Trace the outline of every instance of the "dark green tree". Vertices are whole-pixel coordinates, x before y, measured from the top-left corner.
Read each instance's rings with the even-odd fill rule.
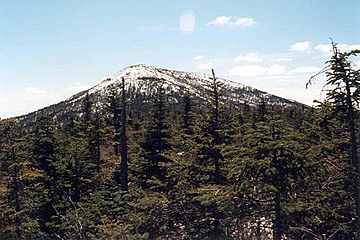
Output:
[[[348,157],[348,134],[345,130],[344,123],[333,117],[332,104],[326,101],[302,122],[303,128],[297,129],[305,135],[302,144],[307,161],[304,162],[302,169],[302,176],[294,191],[298,193],[294,201],[297,203],[292,205],[290,210],[291,218],[287,221],[291,227],[290,230],[290,236],[295,239],[306,238],[315,238],[354,239],[353,227],[354,211],[354,203],[350,189],[351,187]]]
[[[355,200],[356,210],[356,227],[357,237],[360,238],[360,161],[358,152],[358,148],[356,122],[359,122],[358,116],[360,97],[360,74],[359,70],[355,70],[349,58],[353,57],[360,53],[360,50],[356,50],[342,53],[336,44],[332,42],[333,55],[330,60],[326,62],[326,65],[323,70],[309,80],[307,86],[312,83],[318,75],[325,72],[327,79],[326,86],[330,87],[327,93],[327,100],[333,105],[333,116],[339,118],[342,122],[346,123],[346,130],[348,131],[350,148],[349,149],[349,162],[352,169],[351,173],[353,181],[353,195]]]
[[[127,145],[126,124],[126,117],[127,119],[126,110],[126,98],[125,85],[125,81],[123,77],[122,79],[122,83],[121,90],[122,88],[121,104],[122,108],[121,115],[121,160],[120,168],[121,180],[121,190],[127,192],[128,190],[128,162]]]
[[[182,121],[182,128],[184,129],[185,133],[190,134],[193,132],[193,117],[192,108],[193,108],[190,95],[189,93],[185,93],[183,97],[183,102]]]
[[[230,164],[230,168],[229,177],[231,181],[238,182],[239,186],[235,187],[235,192],[247,208],[245,214],[252,215],[256,220],[264,216],[264,221],[272,220],[274,240],[282,239],[288,228],[286,220],[289,217],[285,206],[289,207],[292,203],[291,201],[293,189],[298,183],[304,159],[302,154],[303,150],[301,144],[302,140],[302,136],[289,126],[282,121],[278,115],[277,117],[266,118],[265,121],[259,121],[255,130],[249,127],[243,139],[243,143],[241,147],[233,153],[238,152],[238,156],[234,158]]]
[[[203,129],[204,135],[209,141],[209,145],[205,145],[203,149],[203,154],[207,162],[212,162],[213,166],[213,170],[211,174],[211,177],[214,183],[220,183],[222,179],[221,172],[221,162],[222,156],[219,147],[223,140],[221,134],[221,124],[220,117],[221,113],[220,106],[220,96],[221,96],[219,88],[220,85],[218,81],[215,76],[214,70],[212,70],[213,77],[212,82],[210,87],[208,109],[209,113],[207,122]]]
[[[223,185],[226,181],[222,166],[223,155],[221,151],[222,145],[225,141],[224,136],[224,128],[221,116],[223,113],[223,108],[220,101],[221,97],[220,89],[221,85],[215,75],[214,71],[212,70],[213,77],[209,87],[208,96],[206,100],[206,110],[202,117],[201,132],[197,136],[196,142],[198,151],[194,163],[191,167],[191,173],[193,179],[194,185],[197,189],[194,193],[193,199],[198,203],[197,211],[199,213],[197,221],[203,223],[196,226],[196,227],[199,232],[199,236],[203,238],[217,239],[224,235],[224,231],[221,229],[220,222],[224,215],[218,210],[218,203],[214,197],[213,191],[208,192],[201,189],[218,189],[219,185]]]
[[[35,196],[41,191],[41,187],[36,184],[36,179],[41,176],[41,172],[32,161],[28,152],[28,140],[17,123],[8,120],[0,121],[0,158],[1,168],[3,172],[0,183],[1,188],[0,199],[0,207],[1,211],[0,220],[0,238],[7,239],[27,239],[39,237],[39,225],[37,220],[34,216],[37,208],[39,204]]]
[[[143,157],[146,162],[142,169],[142,174],[143,182],[142,184],[144,188],[148,187],[151,181],[159,181],[163,184],[166,179],[166,172],[167,174],[166,164],[170,160],[163,154],[166,150],[170,149],[169,139],[170,135],[167,122],[166,117],[165,94],[164,89],[160,83],[157,88],[156,96],[154,97],[152,107],[150,111],[149,121],[148,122],[145,130],[143,143],[142,141],[141,145],[143,152]]]
[[[60,144],[56,134],[56,130],[52,122],[49,118],[41,116],[37,121],[37,123],[32,133],[32,146],[31,148],[32,156],[44,174],[39,183],[45,187],[40,197],[42,203],[39,209],[38,217],[41,230],[46,234],[50,234],[49,236],[59,230],[59,225],[61,221],[57,216],[57,213],[64,210],[61,206],[61,202],[64,197],[65,189],[67,185],[66,183],[69,179],[63,177],[63,170],[68,169],[70,165],[66,164],[63,164],[62,160],[59,155],[60,151]]]
[[[121,101],[121,94],[119,93],[119,89],[114,86],[109,90],[109,91],[106,109],[110,114],[111,118],[110,123],[113,127],[114,132],[113,135],[113,143],[115,152],[115,156],[119,156],[120,151],[119,148],[121,140],[121,108],[122,110]]]

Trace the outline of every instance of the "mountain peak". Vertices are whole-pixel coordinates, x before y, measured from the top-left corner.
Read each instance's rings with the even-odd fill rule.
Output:
[[[153,66],[148,64],[140,63],[141,64],[137,64],[131,65],[125,68],[137,68],[135,67],[142,68],[157,68]]]
[[[157,69],[157,68],[151,65],[140,63],[142,64],[137,64],[131,65],[120,70],[118,73],[125,71],[127,71],[135,69],[141,69],[145,71],[148,70],[153,69]]]
[[[82,98],[87,94],[92,94],[102,98],[107,95],[112,87],[120,88],[123,77],[125,81],[125,87],[127,91],[131,91],[145,96],[152,95],[156,88],[154,87],[158,84],[161,84],[168,94],[178,95],[184,92],[188,92],[194,96],[204,99],[206,98],[207,90],[212,82],[212,76],[200,73],[193,72],[189,72],[159,68],[146,64],[137,64],[126,67],[113,75],[104,79],[101,83],[88,90],[76,95],[68,100],[77,101]],[[295,103],[293,101],[281,98],[256,89],[237,82],[232,81],[221,78],[217,78],[224,90],[226,90],[227,94],[226,98],[235,102],[242,103],[246,102],[251,105],[256,104],[265,99],[269,104],[282,105],[291,105]]]
[[[115,88],[120,89],[123,77],[125,80],[125,88],[130,98],[129,101],[148,101],[156,91],[156,85],[161,84],[165,90],[169,100],[178,102],[182,94],[186,92],[193,96],[194,98],[206,100],[208,96],[208,91],[209,87],[212,83],[212,76],[200,73],[172,70],[160,68],[145,64],[137,64],[125,68],[114,74],[105,78],[98,84],[88,90],[83,91],[62,102],[18,118],[22,122],[34,122],[39,114],[47,114],[58,120],[65,119],[68,114],[79,114],[81,110],[82,99],[88,94],[92,97],[95,104],[99,110],[105,105],[111,88]],[[269,105],[279,105],[283,106],[298,105],[299,103],[273,95],[267,93],[243,84],[221,78],[217,78],[224,93],[224,101],[229,101],[238,104],[246,103],[250,105],[255,105],[265,100]]]

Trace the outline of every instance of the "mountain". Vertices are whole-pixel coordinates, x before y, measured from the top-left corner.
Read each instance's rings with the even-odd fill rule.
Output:
[[[125,87],[130,101],[135,101],[139,103],[148,102],[152,95],[155,93],[157,84],[161,83],[166,91],[169,101],[178,101],[182,94],[186,92],[197,98],[205,99],[210,84],[212,80],[212,76],[193,72],[188,72],[164,69],[142,64],[127,67],[110,77],[103,79],[98,85],[74,95],[68,99],[61,102],[28,114],[16,118],[25,126],[35,122],[37,117],[43,114],[51,116],[57,121],[61,122],[66,120],[72,114],[76,114],[80,112],[82,99],[88,94],[95,103],[96,107],[101,110],[106,102],[110,89],[114,87],[119,88],[121,83],[121,79],[125,78]],[[257,105],[261,100],[273,105],[287,106],[298,105],[302,105],[300,103],[273,95],[240,83],[220,78],[217,78],[220,83],[220,87],[223,92],[223,98],[239,104],[246,103],[250,105]]]

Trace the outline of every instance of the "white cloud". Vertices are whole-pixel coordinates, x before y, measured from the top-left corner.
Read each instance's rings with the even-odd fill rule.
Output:
[[[330,53],[332,49],[332,48],[331,44],[319,44],[315,46],[315,49],[322,52],[326,53]]]
[[[213,25],[220,26],[250,26],[255,24],[255,22],[253,18],[246,17],[242,17],[234,16],[236,17],[230,16],[221,16],[219,17],[218,17],[213,20],[212,20],[205,25],[209,26]]]
[[[26,92],[34,94],[42,94],[46,93],[46,90],[41,89],[34,87],[26,87],[25,89],[25,93]]]
[[[255,22],[252,18],[244,17],[242,18],[240,18],[236,19],[235,24],[237,26],[250,26],[255,24]]]
[[[230,76],[251,77],[267,75],[278,75],[284,73],[286,68],[284,66],[277,64],[275,64],[268,67],[257,65],[244,65],[238,66],[231,68],[228,72]]]
[[[246,55],[240,55],[234,59],[236,62],[240,62],[242,61],[252,63],[261,62],[264,60],[256,53],[250,53]]]
[[[292,58],[279,58],[275,59],[275,62],[287,62],[292,61]]]
[[[338,44],[339,49],[343,52],[347,52],[353,50],[360,49],[360,44]],[[330,44],[319,44],[315,46],[315,49],[324,53],[331,53],[332,51],[332,45]]]
[[[303,67],[298,67],[289,71],[289,74],[294,74],[309,73],[313,73],[318,72],[322,69],[321,68],[314,66],[301,66]]]
[[[191,11],[186,11],[182,13],[179,20],[179,28],[182,33],[189,34],[193,32],[195,28],[196,18],[193,12]]]
[[[309,47],[310,45],[310,41],[306,41],[302,42],[298,42],[291,45],[290,48],[291,51],[302,51],[302,52],[307,50],[311,47]]]
[[[204,58],[204,56],[202,55],[198,55],[193,58],[195,59],[193,60],[198,61]]]
[[[208,26],[213,25],[223,26],[231,24],[230,23],[230,21],[232,17],[226,16],[221,16],[207,23]]]
[[[201,64],[197,65],[197,68],[201,70],[207,70],[212,68],[212,64],[211,63],[207,63],[205,64]]]

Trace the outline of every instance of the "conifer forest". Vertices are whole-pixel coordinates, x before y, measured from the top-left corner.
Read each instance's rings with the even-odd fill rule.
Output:
[[[125,87],[126,76],[119,87],[110,89],[105,104],[100,107],[91,93],[86,94],[77,111],[69,112],[60,120],[52,117],[51,113],[35,115],[33,122],[18,118],[0,119],[0,239],[121,239],[237,239],[250,240],[275,239],[343,240],[360,239],[360,71],[353,67],[353,60],[360,50],[341,52],[334,43],[332,55],[323,65],[323,69],[310,79],[304,79],[304,93],[315,84],[318,77],[327,78],[323,91],[324,99],[313,107],[302,104],[282,105],[272,104],[264,100],[256,104],[233,102],[214,71],[204,97],[199,97],[186,90],[179,92],[176,99],[169,97],[160,80],[154,85],[152,94],[148,99],[132,98]]]

